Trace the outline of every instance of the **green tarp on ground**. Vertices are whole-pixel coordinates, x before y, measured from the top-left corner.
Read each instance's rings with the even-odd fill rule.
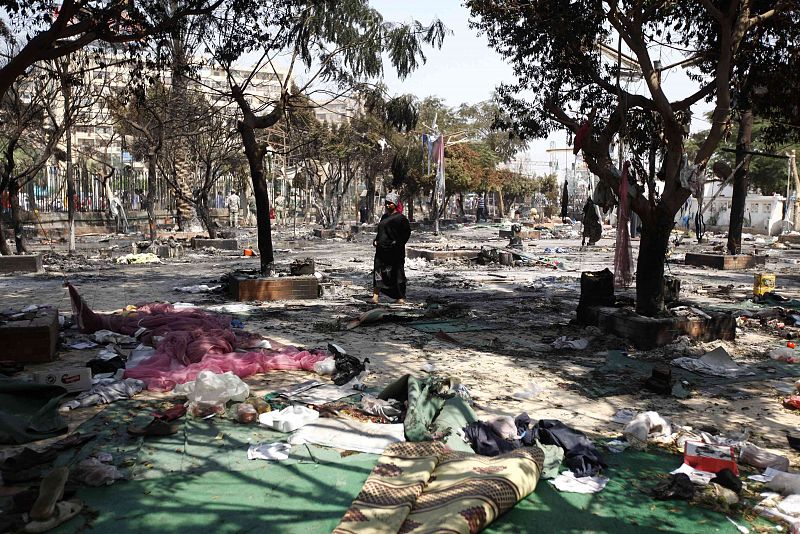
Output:
[[[332,449],[310,446],[294,447],[291,459],[279,463],[245,459],[249,443],[284,440],[286,435],[254,426],[237,425],[227,420],[186,420],[181,433],[165,438],[128,438],[123,430],[134,414],[148,411],[145,403],[116,403],[81,428],[82,432],[99,432],[98,439],[88,443],[77,455],[83,457],[96,451],[111,452],[133,480],[118,482],[107,488],[82,488],[77,495],[87,503],[87,511],[54,532],[91,532],[116,534],[120,532],[215,533],[254,532],[287,533],[330,533],[360,489],[379,457],[367,454],[344,454]],[[678,501],[654,501],[644,492],[681,463],[681,458],[661,452],[628,452],[607,456],[611,481],[603,492],[595,495],[561,494],[543,480],[535,492],[487,529],[496,533],[537,532],[541,533],[712,532],[736,534],[736,530],[722,514]],[[61,463],[71,463],[72,457],[63,457]],[[744,524],[742,517],[734,518]]]
[[[67,431],[67,425],[58,411],[59,400],[66,394],[66,390],[59,386],[40,384],[0,377],[0,444],[20,444],[52,437]]]
[[[492,330],[497,327],[479,321],[471,320],[437,320],[435,321],[418,321],[407,323],[407,326],[422,332],[429,333],[434,333],[443,332],[447,333],[456,332],[466,332]]]
[[[589,396],[595,398],[632,393],[640,391],[643,383],[651,374],[655,363],[631,358],[620,351],[608,351],[605,364],[592,371],[599,376],[603,376],[603,380],[585,381],[578,387]],[[755,374],[730,378],[700,374],[676,366],[671,367],[673,380],[687,382],[694,387],[705,387],[761,381],[800,377],[800,365],[771,360],[767,360],[752,364],[740,364],[744,369]]]

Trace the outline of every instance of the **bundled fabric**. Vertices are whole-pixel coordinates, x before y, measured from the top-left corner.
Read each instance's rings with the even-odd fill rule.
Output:
[[[435,442],[393,444],[386,449],[356,498],[334,531],[337,534],[362,533],[443,532],[471,534],[482,530],[534,490],[538,482],[542,466],[542,452],[536,447],[525,447],[495,458],[489,458],[457,452],[447,452],[443,444]]]
[[[409,375],[405,375],[385,388],[378,396],[379,399],[387,400],[392,399],[407,403],[407,411],[404,420],[406,440],[414,442],[425,441],[445,437],[453,429],[439,428],[434,422],[448,399],[454,397],[449,380],[431,377],[420,380]]]
[[[518,440],[510,440],[502,438],[488,422],[476,421],[464,428],[464,433],[476,453],[485,456],[495,456],[518,449],[522,446]]]
[[[370,360],[365,358],[363,362],[348,354],[337,345],[330,343],[328,346],[329,351],[334,355],[335,369],[332,375],[332,379],[335,385],[340,386],[349,382],[354,378],[358,376],[366,370],[366,365]]]
[[[585,434],[569,427],[557,420],[540,420],[531,429],[529,439],[537,439],[545,444],[559,445],[565,452],[564,463],[577,477],[593,476],[600,472],[606,465],[602,457],[591,440],[587,438]]]
[[[93,312],[71,284],[67,283],[77,324],[83,332],[90,333],[103,329],[137,337],[143,343],[157,346],[155,352],[132,369],[126,370],[124,377],[143,380],[149,390],[170,391],[178,384],[195,380],[201,371],[207,370],[217,374],[231,372],[240,377],[276,370],[301,370],[314,371],[315,364],[329,357],[327,351],[309,351],[270,342],[270,349],[262,348],[265,344],[262,337],[234,329],[231,325],[231,318],[197,309],[177,309],[169,304],[155,303],[139,306],[133,311],[120,314],[103,315]],[[235,352],[242,348],[247,352]]]
[[[120,380],[112,378],[101,379],[88,391],[82,392],[76,399],[69,401],[62,406],[62,408],[73,409],[92,406],[100,404],[109,404],[119,400],[124,400],[129,399],[143,390],[145,386],[144,382],[136,379],[124,379]]]
[[[622,173],[619,183],[619,203],[616,238],[614,265],[615,266],[614,283],[616,288],[628,287],[630,285],[632,278],[631,268],[632,264],[632,258],[629,229],[630,209],[630,199],[628,194],[629,182],[628,183],[630,162],[626,161],[624,164]]]

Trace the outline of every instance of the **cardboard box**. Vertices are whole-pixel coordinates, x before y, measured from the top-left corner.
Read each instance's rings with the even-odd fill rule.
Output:
[[[35,372],[33,376],[35,383],[60,386],[65,388],[69,393],[85,391],[90,389],[92,380],[91,370],[87,367],[75,367],[69,368],[53,369],[46,371]]]
[[[695,441],[687,441],[685,444],[684,463],[698,470],[713,473],[717,473],[725,468],[729,469],[738,476],[739,473],[735,455],[733,448],[729,446],[711,444]]]

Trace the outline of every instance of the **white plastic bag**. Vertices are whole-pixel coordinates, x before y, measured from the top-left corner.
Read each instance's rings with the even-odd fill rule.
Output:
[[[649,411],[639,414],[627,424],[623,431],[624,436],[633,448],[643,450],[646,448],[648,440],[659,437],[668,436],[672,433],[671,425],[656,412]]]
[[[230,372],[216,374],[210,371],[200,371],[195,381],[180,384],[174,388],[174,393],[178,395],[185,395],[190,402],[190,406],[200,405],[207,407],[213,406],[222,407],[230,401],[243,402],[249,395],[249,387],[237,376]]]

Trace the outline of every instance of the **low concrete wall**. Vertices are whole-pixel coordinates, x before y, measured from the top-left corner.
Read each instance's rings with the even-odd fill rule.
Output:
[[[23,212],[22,219],[25,230],[29,235],[43,236],[46,232],[49,237],[59,237],[67,235],[68,229],[68,214],[64,212]],[[94,233],[112,233],[116,231],[115,219],[107,212],[77,212],[75,216],[77,236]],[[149,230],[147,214],[144,210],[126,212],[129,231],[147,232]],[[175,224],[174,214],[166,210],[159,210],[155,212],[157,228],[172,228]],[[227,226],[228,216],[228,209],[211,209],[211,218],[222,227]],[[2,218],[7,226],[10,222],[7,215]],[[244,214],[240,214],[240,223],[243,222]]]

